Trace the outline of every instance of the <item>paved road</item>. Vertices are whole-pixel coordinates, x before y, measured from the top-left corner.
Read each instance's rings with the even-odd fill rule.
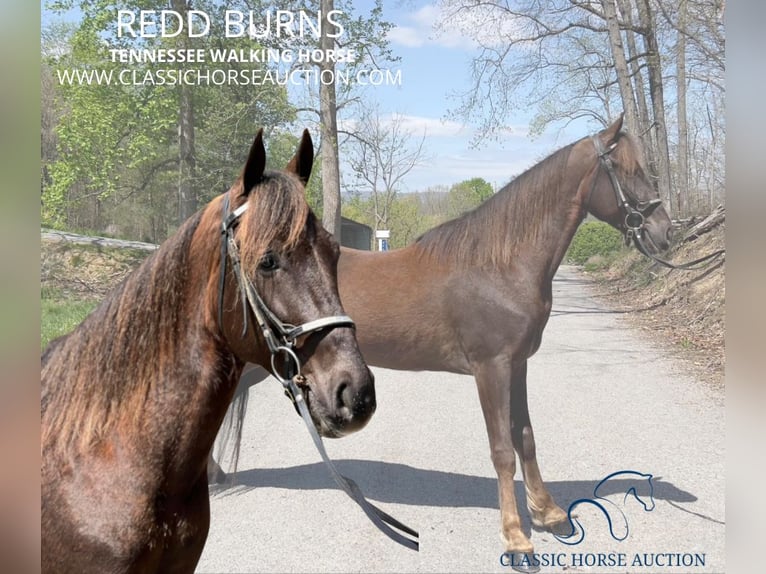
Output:
[[[273,379],[252,389],[237,487],[212,495],[212,526],[198,572],[494,572],[511,570],[500,564],[499,516],[495,478],[473,378],[448,374],[403,372],[375,369],[379,408],[369,425],[358,434],[326,444],[341,471],[356,480],[370,499],[420,532],[420,553],[403,549],[378,532],[351,500],[334,486],[301,422]],[[590,295],[587,283],[574,268],[562,267],[554,284],[554,308],[539,353],[529,362],[529,397],[541,468],[553,495],[562,506],[582,497],[591,497],[598,481],[613,472],[630,469],[653,474],[655,509],[647,512],[632,498],[623,507],[631,529],[623,543],[609,537],[603,518],[594,507],[582,506],[578,512],[587,536],[580,546],[566,546],[547,533],[531,532],[537,553],[554,554],[566,567],[543,568],[543,572],[724,572],[725,469],[723,393],[705,387],[683,371],[670,354],[651,340],[651,333],[632,330],[615,314],[606,312]],[[628,483],[625,479],[609,492],[611,501],[622,505]],[[659,567],[634,566],[636,554],[643,562],[646,554],[654,554]],[[626,566],[598,566],[598,553],[614,563],[624,559]],[[523,501],[523,487],[517,476],[517,496]],[[696,566],[674,566],[692,559]]]

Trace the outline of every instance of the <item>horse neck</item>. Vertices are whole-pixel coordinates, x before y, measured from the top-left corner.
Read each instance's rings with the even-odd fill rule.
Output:
[[[485,205],[498,217],[505,217],[509,242],[514,245],[512,255],[507,261],[511,265],[521,260],[528,271],[545,283],[551,282],[579,225],[585,216],[584,203],[584,181],[590,168],[575,160],[571,152],[567,158],[563,174],[552,172],[543,177],[527,176],[517,187],[511,186],[497,193],[497,198],[500,203],[516,202],[521,205],[534,206],[530,209],[497,205]],[[519,226],[519,213],[524,213],[525,221]],[[521,233],[517,232],[516,227],[521,227]],[[527,179],[530,183],[525,185]]]

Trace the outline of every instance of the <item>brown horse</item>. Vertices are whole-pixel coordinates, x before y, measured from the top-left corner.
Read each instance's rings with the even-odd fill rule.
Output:
[[[336,280],[338,245],[317,221],[303,198],[313,159],[313,145],[307,131],[286,171],[268,171],[261,131],[253,144],[241,178],[188,221],[114,291],[70,334],[51,343],[42,356],[41,382],[42,448],[42,567],[44,572],[193,572],[203,548],[209,527],[209,500],[206,470],[207,457],[246,362],[282,370],[287,362],[305,378],[304,395],[316,425],[326,436],[339,436],[362,428],[375,410],[374,380],[359,351],[350,320],[343,313]]]
[[[475,376],[491,449],[491,458],[498,476],[503,538],[508,552],[526,554],[534,549],[521,527],[513,485],[518,455],[526,488],[528,509],[534,526],[554,531],[567,520],[566,514],[553,500],[541,478],[527,402],[527,361],[537,350],[551,310],[552,280],[579,224],[589,212],[656,253],[668,249],[672,225],[647,174],[639,142],[621,131],[621,118],[600,133],[564,147],[525,172],[475,210],[426,232],[414,244],[402,249],[379,253],[342,249],[339,266],[339,283],[343,304],[356,322],[359,345],[368,364],[392,369],[446,371]],[[243,378],[244,386],[256,383],[258,375]],[[239,393],[236,402],[244,401],[247,393]],[[513,562],[524,564],[521,556]]]

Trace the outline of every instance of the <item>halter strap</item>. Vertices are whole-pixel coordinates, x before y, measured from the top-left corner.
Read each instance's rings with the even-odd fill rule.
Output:
[[[219,324],[223,325],[223,300],[227,259],[231,259],[242,297],[243,305],[243,338],[247,331],[248,317],[247,306],[251,310],[273,357],[279,347],[287,347],[292,350],[296,339],[300,336],[330,327],[347,326],[354,327],[354,321],[347,315],[336,315],[310,321],[297,326],[282,322],[271,310],[261,298],[247,274],[243,273],[238,249],[232,231],[240,216],[247,210],[247,202],[229,214],[229,194],[225,195],[223,206],[221,265],[221,274],[219,280]],[[250,305],[245,305],[245,300]]]

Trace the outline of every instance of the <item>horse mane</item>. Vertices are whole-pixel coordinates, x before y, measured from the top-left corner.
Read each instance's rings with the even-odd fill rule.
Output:
[[[218,353],[202,353],[204,337],[215,336],[215,313],[206,313],[200,298],[216,281],[219,268],[223,195],[219,197],[189,219],[135,270],[106,296],[99,306],[72,332],[52,342],[41,357],[42,377],[41,411],[43,419],[42,445],[58,444],[65,448],[72,444],[84,448],[95,445],[120,423],[141,424],[147,403],[161,399],[172,385],[217,384],[234,375],[234,359]],[[252,269],[268,249],[283,251],[295,248],[306,227],[310,212],[303,195],[303,186],[297,176],[284,172],[266,172],[262,180],[244,199],[241,178],[228,192],[232,198],[232,208],[247,201],[250,207],[242,214],[236,234],[245,271]]]
[[[642,172],[647,173],[646,161],[642,147],[637,138],[631,134],[624,132],[620,132],[617,137],[618,144],[610,154],[615,164],[619,167],[621,174],[629,177]]]
[[[298,177],[290,172],[276,171],[265,171],[261,184],[252,189],[247,197],[250,205],[241,218],[237,235],[239,240],[243,269],[254,269],[267,251],[288,252],[295,248],[302,236],[310,217],[310,209],[305,199],[304,187]],[[234,186],[234,193],[241,193],[242,183],[241,178]]]
[[[543,218],[556,212],[552,208],[562,200],[560,191],[564,180],[567,162],[574,143],[558,150],[514,179],[476,208],[454,219],[436,226],[419,237],[415,243],[423,256],[457,264],[484,265],[505,265],[518,253],[519,246],[537,238],[551,223]]]

